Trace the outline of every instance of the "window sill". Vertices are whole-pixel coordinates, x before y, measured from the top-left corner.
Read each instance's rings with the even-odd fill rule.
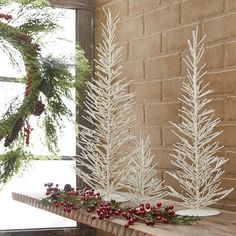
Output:
[[[153,236],[157,235],[162,236],[190,236],[188,235],[197,236],[201,235],[214,236],[222,236],[220,235],[229,236],[234,235],[236,231],[236,227],[233,223],[236,217],[236,213],[222,210],[220,215],[212,217],[207,217],[203,218],[200,222],[196,224],[191,226],[178,225],[159,225],[152,227],[148,227],[141,223],[137,223],[129,228],[127,229],[123,226],[126,222],[122,219],[114,218],[109,220],[105,219],[100,221],[97,217],[94,221],[92,218],[92,215],[84,211],[80,210],[73,211],[73,210],[69,213],[66,212],[61,208],[54,207],[53,205],[43,206],[39,200],[44,196],[36,194],[11,193],[14,200],[30,205],[67,218],[92,227],[96,229],[102,230],[112,234],[120,236],[124,235],[137,236]]]

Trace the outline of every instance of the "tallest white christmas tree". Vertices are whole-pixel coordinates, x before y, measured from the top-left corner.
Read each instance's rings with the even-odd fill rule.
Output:
[[[128,93],[129,82],[125,79],[118,78],[121,74],[121,66],[119,66],[121,55],[121,48],[119,48],[115,36],[116,26],[119,20],[117,17],[112,17],[110,11],[104,11],[106,16],[106,22],[103,26],[102,33],[103,39],[101,44],[97,47],[98,55],[98,60],[95,65],[95,73],[97,78],[92,79],[92,81],[87,83],[87,95],[85,103],[85,118],[91,126],[87,127],[79,125],[79,132],[80,138],[78,144],[81,152],[77,158],[77,173],[80,178],[91,187],[99,191],[104,195],[106,199],[110,199],[113,193],[121,187],[122,181],[128,174],[128,164],[130,160],[131,153],[130,143],[134,138],[130,134],[130,128],[134,127],[135,118],[133,115],[133,93]]]
[[[192,41],[188,40],[190,55],[184,60],[188,68],[188,82],[184,83],[182,89],[184,94],[180,99],[183,105],[180,111],[180,115],[183,123],[177,124],[172,123],[177,130],[175,134],[179,137],[180,141],[174,145],[174,151],[172,164],[179,169],[174,173],[170,173],[179,183],[183,191],[179,192],[170,187],[172,195],[182,200],[182,205],[193,210],[180,212],[183,214],[198,215],[211,215],[216,214],[219,212],[199,210],[214,203],[228,195],[234,189],[224,190],[220,187],[220,178],[223,173],[221,167],[227,160],[221,157],[217,157],[216,154],[222,148],[217,141],[213,141],[222,133],[213,131],[220,122],[219,118],[214,119],[214,110],[208,108],[211,101],[208,97],[213,91],[207,88],[209,84],[204,84],[203,78],[206,73],[204,70],[205,65],[201,65],[201,59],[204,53],[204,46],[203,41],[205,37],[198,41],[198,29],[192,33]]]

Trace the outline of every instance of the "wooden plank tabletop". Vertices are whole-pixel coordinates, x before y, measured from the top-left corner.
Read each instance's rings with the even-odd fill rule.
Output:
[[[12,198],[15,200],[52,213],[65,217],[101,230],[120,236],[236,236],[236,213],[234,212],[225,211],[221,210],[221,214],[217,216],[205,217],[198,223],[191,226],[182,225],[160,224],[152,227],[148,227],[145,225],[140,223],[136,223],[127,229],[123,226],[126,222],[125,220],[118,218],[99,220],[97,217],[94,221],[92,218],[92,215],[82,210],[73,210],[69,213],[65,212],[62,208],[58,208],[51,205],[43,206],[40,200],[44,197],[43,195],[26,193],[16,193],[12,192]]]

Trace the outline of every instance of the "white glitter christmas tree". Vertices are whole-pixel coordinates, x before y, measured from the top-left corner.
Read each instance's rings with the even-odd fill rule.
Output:
[[[135,125],[135,117],[133,116],[134,102],[134,93],[128,93],[128,87],[130,83],[125,79],[119,79],[122,67],[120,65],[122,48],[118,47],[115,34],[117,24],[119,20],[117,16],[113,18],[109,10],[105,12],[106,18],[106,22],[103,26],[102,33],[103,39],[97,48],[98,54],[98,59],[95,65],[95,73],[96,77],[92,81],[87,83],[87,91],[85,105],[85,119],[90,123],[88,127],[79,125],[79,139],[78,146],[80,150],[80,154],[77,158],[77,175],[86,183],[91,187],[102,193],[106,199],[110,199],[113,193],[121,188],[121,182],[129,173],[127,169],[131,153],[131,149],[129,145],[133,139],[129,129]]]
[[[234,189],[224,190],[220,187],[221,183],[220,177],[223,175],[222,165],[227,161],[222,157],[217,157],[216,154],[220,151],[222,147],[216,139],[221,133],[221,131],[214,131],[221,120],[218,118],[214,118],[214,110],[209,109],[211,99],[207,96],[212,94],[213,90],[207,88],[209,84],[205,84],[203,78],[206,73],[205,66],[201,64],[201,59],[204,53],[204,46],[203,42],[205,37],[198,41],[198,28],[192,34],[192,41],[188,40],[188,44],[191,56],[187,56],[184,61],[188,67],[187,72],[188,82],[183,83],[182,90],[184,93],[180,99],[182,106],[180,114],[183,123],[177,124],[171,123],[177,130],[176,134],[180,141],[175,144],[173,149],[174,151],[172,164],[179,169],[175,172],[168,173],[178,181],[182,190],[181,192],[176,191],[174,188],[170,187],[171,194],[183,201],[181,204],[187,208],[195,210],[177,212],[180,214],[197,215],[214,215],[220,212],[200,209],[215,203],[230,193]]]
[[[128,198],[133,202],[137,204],[150,202],[153,203],[158,201],[164,198],[168,194],[164,185],[163,181],[157,179],[157,163],[153,164],[155,156],[151,154],[150,145],[150,135],[145,140],[140,132],[140,135],[138,139],[135,139],[135,145],[136,147],[131,160],[129,167],[129,174],[130,172],[129,178],[125,178],[124,186],[129,190]]]

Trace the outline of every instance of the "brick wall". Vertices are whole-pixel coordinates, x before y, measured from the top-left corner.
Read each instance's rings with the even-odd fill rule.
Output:
[[[236,189],[236,65],[236,0],[95,0],[96,4],[95,19],[95,45],[101,38],[100,23],[103,19],[100,7],[109,7],[115,16],[118,12],[121,18],[118,28],[117,36],[120,44],[124,47],[123,56],[124,75],[133,80],[130,91],[137,91],[136,104],[136,114],[141,128],[151,135],[152,147],[159,165],[159,175],[170,185],[178,184],[164,172],[174,169],[170,162],[171,147],[177,140],[171,131],[170,121],[179,122],[178,111],[180,105],[178,98],[181,93],[180,89],[186,73],[186,68],[182,61],[187,52],[187,39],[191,38],[191,31],[198,25],[201,36],[207,33],[205,59],[207,66],[208,73],[205,80],[211,83],[211,87],[214,91],[212,106],[216,111],[216,115],[221,119],[220,127],[224,132],[220,140],[225,147],[221,154],[230,160],[224,165],[225,173],[222,179],[224,187],[229,188],[233,186]],[[236,211],[236,190],[222,201],[219,207]]]

